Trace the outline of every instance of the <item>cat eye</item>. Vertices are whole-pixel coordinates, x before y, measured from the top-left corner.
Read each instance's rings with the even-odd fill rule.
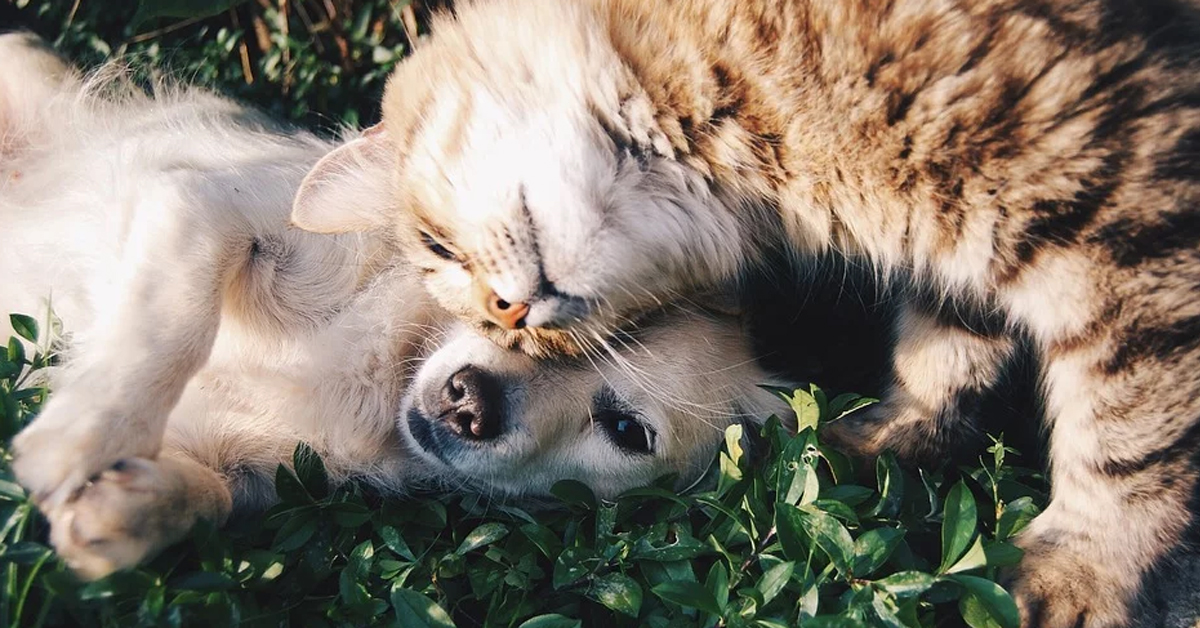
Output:
[[[422,231],[420,234],[423,245],[433,254],[443,259],[450,261],[456,261],[459,257],[453,252],[440,243],[428,233]]]
[[[630,454],[643,455],[653,454],[655,433],[647,427],[633,415],[616,410],[602,410],[594,415],[594,422],[618,448]]]

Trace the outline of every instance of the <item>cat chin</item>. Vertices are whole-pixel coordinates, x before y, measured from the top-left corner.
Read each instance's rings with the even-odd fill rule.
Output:
[[[570,333],[562,330],[542,328],[529,328],[518,330],[503,329],[489,321],[484,321],[477,324],[476,329],[495,343],[507,349],[517,351],[538,359],[563,356],[572,357],[583,355],[585,350]]]

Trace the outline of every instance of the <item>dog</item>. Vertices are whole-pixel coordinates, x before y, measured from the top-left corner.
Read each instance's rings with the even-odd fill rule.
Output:
[[[16,477],[34,490],[32,497],[50,521],[52,545],[78,575],[91,579],[139,563],[179,539],[201,518],[223,523],[231,512],[259,509],[276,499],[271,481],[278,464],[288,464],[299,440],[320,453],[334,484],[358,478],[387,494],[404,495],[420,489],[464,490],[515,498],[546,496],[555,480],[576,478],[605,498],[671,473],[683,489],[701,478],[730,424],[777,415],[792,423],[786,405],[756,384],[788,385],[757,366],[737,312],[682,306],[663,309],[620,338],[598,340],[598,353],[573,360],[541,361],[499,347],[440,311],[421,286],[420,272],[391,252],[384,231],[332,237],[307,233],[288,225],[293,199],[305,174],[335,147],[330,141],[277,124],[256,112],[203,90],[159,86],[151,97],[113,66],[85,78],[30,34],[0,35],[0,222],[13,246],[0,250],[4,281],[0,309],[48,316],[48,306],[63,323],[62,362],[47,378],[55,392],[38,417],[14,441]],[[52,343],[48,324],[37,342]]]

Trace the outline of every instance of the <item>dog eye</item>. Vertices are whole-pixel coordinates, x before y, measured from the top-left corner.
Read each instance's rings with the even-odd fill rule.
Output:
[[[420,234],[423,245],[432,253],[441,258],[449,261],[453,261],[457,260],[457,255],[441,244],[429,234],[422,231]]]
[[[611,441],[619,448],[631,454],[647,455],[653,453],[654,439],[655,434],[632,415],[617,411],[602,411],[595,418],[597,423]]]

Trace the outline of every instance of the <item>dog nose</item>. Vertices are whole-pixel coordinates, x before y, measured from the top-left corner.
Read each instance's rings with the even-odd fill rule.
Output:
[[[526,317],[529,312],[529,305],[525,303],[511,303],[501,298],[494,292],[489,292],[485,304],[488,314],[497,324],[507,329],[523,329],[526,325]]]
[[[438,416],[450,430],[463,439],[484,441],[496,438],[502,432],[502,393],[500,384],[495,377],[478,368],[467,366],[454,373],[447,381],[442,391]]]

